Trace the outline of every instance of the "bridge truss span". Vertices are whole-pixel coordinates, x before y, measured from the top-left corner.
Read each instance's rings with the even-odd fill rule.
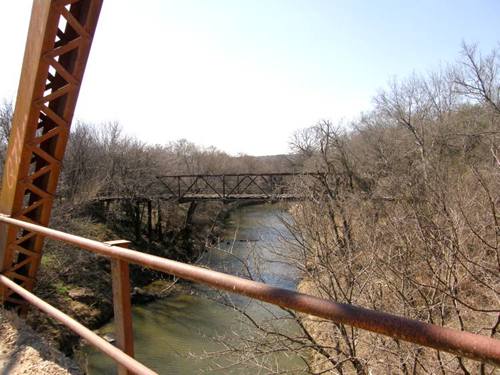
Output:
[[[299,200],[304,198],[294,188],[297,184],[297,178],[309,178],[321,175],[318,173],[248,173],[244,174],[195,174],[167,175],[157,176],[164,189],[163,198],[172,199],[182,201],[215,200],[233,201],[238,200]]]

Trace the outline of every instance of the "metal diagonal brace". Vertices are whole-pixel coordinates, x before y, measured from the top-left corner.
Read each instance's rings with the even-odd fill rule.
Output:
[[[0,212],[44,226],[48,225],[61,166],[80,87],[103,0],[34,0],[12,126],[8,147],[0,196]],[[40,262],[44,236],[36,235],[30,236],[30,231],[0,225],[0,273],[10,270],[9,277],[30,291],[33,287]],[[18,301],[13,292],[2,287],[0,291],[0,301]]]

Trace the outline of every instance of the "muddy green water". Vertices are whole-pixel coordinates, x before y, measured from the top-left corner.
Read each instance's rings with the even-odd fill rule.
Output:
[[[241,315],[231,307],[216,301],[220,294],[203,286],[193,286],[194,290],[191,294],[178,295],[133,308],[134,341],[136,358],[147,366],[162,374],[249,374],[270,373],[260,366],[256,366],[254,362],[264,362],[268,366],[281,370],[302,368],[303,364],[299,358],[290,354],[269,355],[255,360],[248,358],[236,365],[238,357],[230,354],[212,355],[225,350],[225,345],[237,344],[240,338],[257,338],[258,332]],[[213,269],[234,274],[244,275],[249,270],[254,277],[277,286],[294,289],[298,280],[296,270],[284,262],[279,254],[290,250],[290,245],[285,246],[282,239],[287,233],[278,216],[287,214],[274,205],[261,205],[244,207],[233,211],[229,218],[218,249],[211,250],[206,254],[201,263]],[[275,318],[284,316],[282,312],[273,306],[252,301],[244,297],[230,295],[226,295],[226,301],[248,312],[258,321],[269,321],[286,331],[293,332],[298,329],[291,320]],[[89,347],[84,349],[87,371],[91,375],[115,373],[115,365],[108,357]],[[113,322],[100,329],[99,334],[113,333]],[[244,260],[250,267],[244,268],[240,260]]]

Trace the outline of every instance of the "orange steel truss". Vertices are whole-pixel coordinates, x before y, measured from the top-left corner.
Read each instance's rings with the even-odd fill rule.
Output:
[[[44,226],[48,225],[62,161],[82,79],[103,0],[34,0],[25,52],[5,166],[0,197],[0,212],[16,218]],[[0,271],[5,275],[28,290],[32,290],[41,258],[43,237],[29,230],[21,230],[3,225],[0,228]],[[7,304],[18,306],[23,304],[22,299],[2,287],[0,298]]]

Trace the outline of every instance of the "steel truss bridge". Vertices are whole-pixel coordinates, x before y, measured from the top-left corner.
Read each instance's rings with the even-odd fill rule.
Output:
[[[250,173],[246,174],[214,174],[170,175],[157,176],[165,191],[159,196],[163,199],[167,199],[177,200],[181,202],[214,200],[231,201],[246,200],[267,201],[290,200],[299,200],[304,198],[301,194],[297,193],[295,188],[298,184],[306,182],[303,179],[310,179],[323,175],[319,173],[269,173],[255,174]]]
[[[500,341],[484,335],[470,333],[330,300],[322,299],[151,255],[125,248],[126,242],[102,243],[73,235],[48,229],[56,189],[78,95],[97,24],[103,0],[34,0],[12,126],[6,158],[0,196],[0,303],[25,314],[29,305],[37,307],[86,339],[117,362],[119,374],[156,374],[134,359],[128,268],[130,263],[152,268],[172,275],[302,312],[380,334],[500,366]],[[110,259],[117,341],[117,347],[109,344],[90,330],[36,296],[32,293],[42,257],[43,244],[46,237],[65,242]],[[295,178],[288,174],[249,175],[189,175],[160,177],[169,196],[180,200],[206,199],[295,198],[287,189],[286,180]]]

